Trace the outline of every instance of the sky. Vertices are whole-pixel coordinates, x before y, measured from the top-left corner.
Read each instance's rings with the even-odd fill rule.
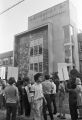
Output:
[[[39,12],[44,10],[55,5],[64,1],[66,0],[25,0],[19,4],[3,14],[0,15],[0,53],[2,53],[13,50],[14,42],[14,36],[19,33],[24,31],[28,30],[28,17]],[[82,31],[82,0],[69,0],[73,2],[71,3],[76,7],[77,13],[77,25],[78,29],[81,29]],[[0,13],[13,5],[21,1],[22,0],[0,0]]]

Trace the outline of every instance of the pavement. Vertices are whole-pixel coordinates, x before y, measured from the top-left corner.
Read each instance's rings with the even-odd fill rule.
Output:
[[[17,116],[17,119],[15,120],[33,120],[33,119],[32,115],[31,117],[26,117],[23,115],[21,116]],[[6,110],[0,110],[0,120],[5,120],[6,114]],[[71,120],[70,114],[66,114],[66,119],[61,119],[64,120]],[[54,120],[62,120],[56,116],[59,114],[55,114],[57,115],[54,115]],[[49,116],[48,115],[48,120],[50,120]]]

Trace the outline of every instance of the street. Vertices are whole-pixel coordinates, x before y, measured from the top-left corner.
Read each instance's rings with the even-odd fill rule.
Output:
[[[4,110],[0,110],[0,120],[5,120],[6,116],[6,111]],[[31,116],[30,118],[22,116],[17,116],[17,119],[15,120],[33,120],[33,118]],[[66,114],[66,119],[65,120],[71,120],[70,117],[70,115],[68,114]],[[60,120],[58,117],[57,119],[57,115],[54,115],[54,120]],[[50,120],[49,117],[48,115],[48,120]],[[63,120],[65,119],[62,119]]]

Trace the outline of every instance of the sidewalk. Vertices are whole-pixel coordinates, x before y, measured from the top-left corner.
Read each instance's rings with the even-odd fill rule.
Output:
[[[66,119],[61,119],[56,116],[58,115],[54,115],[54,120],[71,120],[70,115],[68,114],[66,114]],[[17,120],[20,120],[18,119],[22,120],[33,120],[33,118],[32,117],[28,117],[30,118],[23,116],[19,116],[21,117],[17,117]],[[48,115],[48,120],[50,120],[49,116]]]
[[[21,116],[17,116],[17,119],[15,120],[33,120],[33,118],[31,117],[26,117],[23,115]],[[6,115],[6,111],[4,110],[0,110],[0,120],[5,120]],[[71,120],[71,119],[69,114],[66,114],[66,119],[62,119],[63,120]],[[54,120],[62,120],[59,118],[57,118],[58,113],[57,115],[56,113],[56,115],[54,115]],[[49,116],[48,115],[48,120],[50,120]]]

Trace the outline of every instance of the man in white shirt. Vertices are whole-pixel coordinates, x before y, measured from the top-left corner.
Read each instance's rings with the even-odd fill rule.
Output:
[[[53,102],[54,110],[53,114],[56,114],[57,112],[56,101],[55,102],[56,96],[56,86],[54,82],[53,83],[53,78],[50,78],[50,81],[52,85],[52,89],[50,97],[51,97],[51,102]]]

